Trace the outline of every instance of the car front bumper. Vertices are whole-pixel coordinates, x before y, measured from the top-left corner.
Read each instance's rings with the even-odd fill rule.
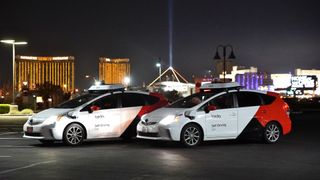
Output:
[[[176,128],[172,127],[164,126],[159,124],[151,125],[144,125],[141,123],[139,123],[137,127],[137,138],[155,140],[162,140],[175,141],[179,141],[180,139],[180,133],[177,133]]]
[[[58,139],[55,135],[55,129],[54,124],[48,125],[39,124],[37,125],[31,125],[27,123],[26,123],[23,128],[24,133],[23,138],[36,139],[53,140],[58,140]]]

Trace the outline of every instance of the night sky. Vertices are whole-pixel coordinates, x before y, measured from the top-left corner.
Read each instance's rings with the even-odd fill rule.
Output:
[[[123,58],[130,58],[132,81],[133,85],[141,85],[144,81],[147,85],[158,75],[158,69],[154,66],[159,57],[163,59],[164,69],[169,66],[169,35],[168,0],[98,0],[77,1],[57,0],[52,1],[44,0],[35,1],[27,0],[2,0],[0,4],[0,39],[14,38],[18,41],[28,41],[28,46],[16,46],[16,55],[55,56],[75,56],[76,80],[76,87],[85,88],[90,83],[84,78],[86,74],[98,77],[98,57]],[[320,1],[312,0],[184,0],[173,0],[173,67],[182,73],[187,79],[191,80],[192,75],[203,76],[208,70],[213,69],[213,57],[218,44],[230,44],[234,46],[237,59],[233,61],[236,65],[257,66],[259,70],[274,73],[293,73],[295,68],[309,69],[313,68],[320,69]],[[12,72],[11,45],[0,44],[0,85],[6,80],[11,82]]]

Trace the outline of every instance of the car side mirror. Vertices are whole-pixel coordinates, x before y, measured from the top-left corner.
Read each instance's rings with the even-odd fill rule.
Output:
[[[89,113],[93,113],[92,112],[100,110],[100,107],[95,105],[94,105],[90,106],[90,108],[88,110]]]
[[[67,113],[67,117],[71,118],[72,119],[76,119],[77,117],[74,112],[75,111],[70,111]]]
[[[195,119],[196,113],[197,112],[190,110],[192,111],[187,111],[184,113],[185,117],[189,118],[191,120]]]
[[[209,105],[207,106],[206,106],[204,110],[205,110],[205,113],[210,113],[208,112],[213,111],[217,109],[218,108],[214,105]]]

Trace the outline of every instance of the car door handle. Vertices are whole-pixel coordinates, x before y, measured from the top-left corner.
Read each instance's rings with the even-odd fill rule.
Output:
[[[230,116],[236,116],[236,113],[231,113]]]

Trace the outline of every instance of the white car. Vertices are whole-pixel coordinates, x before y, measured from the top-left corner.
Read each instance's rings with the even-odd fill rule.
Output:
[[[136,135],[136,126],[143,114],[150,112],[167,104],[167,100],[162,95],[154,93],[149,93],[130,91],[126,91],[116,88],[111,91],[106,91],[100,86],[93,89],[89,89],[89,93],[76,98],[61,104],[56,107],[45,110],[34,115],[24,124],[23,128],[24,134],[24,138],[38,139],[43,143],[51,143],[57,140],[62,141],[69,145],[79,145],[86,139],[111,138],[116,137],[129,138]]]
[[[198,93],[192,95],[177,101],[170,105],[147,114],[142,117],[137,127],[137,137],[145,139],[160,140],[180,141],[185,145],[191,147],[197,145],[203,141],[211,140],[234,139],[244,136],[263,138],[267,143],[274,143],[278,141],[281,135],[288,134],[291,130],[291,121],[288,114],[289,108],[287,104],[283,101],[277,93],[256,91],[229,87],[223,84],[206,85],[207,88]]]

